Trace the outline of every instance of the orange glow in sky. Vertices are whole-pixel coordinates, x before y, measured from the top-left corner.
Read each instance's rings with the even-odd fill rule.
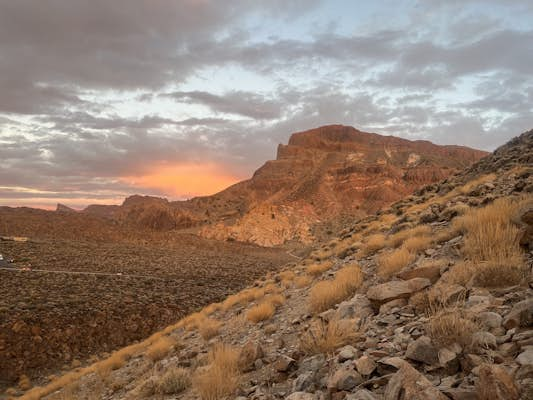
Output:
[[[142,176],[134,177],[123,177],[122,180],[131,185],[141,188],[156,189],[163,192],[167,196],[180,198],[214,194],[241,180],[242,177],[234,176],[225,171],[223,167],[213,164],[175,164],[177,165],[162,166],[149,172]]]

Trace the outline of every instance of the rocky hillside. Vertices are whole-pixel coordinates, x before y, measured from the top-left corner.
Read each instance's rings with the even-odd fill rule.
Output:
[[[276,160],[269,161],[254,173],[253,177],[212,196],[202,197],[180,202],[170,202],[159,198],[136,196],[127,199],[121,207],[90,207],[84,212],[109,217],[129,226],[165,230],[198,227],[201,236],[224,240],[248,241],[266,246],[278,245],[293,240],[309,244],[320,235],[320,227],[334,231],[344,222],[358,219],[404,197],[423,185],[438,181],[482,158],[487,153],[458,146],[438,146],[426,141],[411,141],[394,137],[362,132],[348,126],[334,125],[293,134],[287,145],[279,145]]]
[[[144,398],[179,399],[271,399],[432,400],[436,399],[523,400],[533,398],[533,252],[533,134],[531,130],[476,164],[443,182],[429,185],[377,214],[365,218],[344,231],[340,237],[318,248],[308,257],[224,300],[206,307],[142,342],[124,349],[99,362],[71,372],[60,378],[51,378],[49,384],[26,392],[24,399],[139,399]],[[8,390],[9,395],[17,395],[32,385],[22,376],[19,387]]]

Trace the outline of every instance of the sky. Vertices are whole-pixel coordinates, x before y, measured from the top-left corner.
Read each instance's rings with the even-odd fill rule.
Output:
[[[0,0],[0,205],[53,208],[59,202],[79,209],[89,204],[120,204],[125,196],[137,193],[163,196],[173,200],[211,194],[249,176],[267,160],[275,158],[277,143],[286,143],[291,133],[329,124],[348,124],[361,130],[413,139],[427,139],[439,144],[460,144],[490,151],[533,126],[533,3],[529,0],[390,0],[363,1],[355,0],[172,0]]]

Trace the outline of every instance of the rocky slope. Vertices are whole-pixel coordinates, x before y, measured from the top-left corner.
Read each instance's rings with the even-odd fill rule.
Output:
[[[85,212],[113,218],[124,224],[163,230],[198,227],[201,236],[223,240],[247,241],[266,246],[278,245],[293,240],[309,244],[319,235],[321,225],[332,231],[345,221],[352,221],[390,204],[426,184],[438,181],[482,158],[487,153],[458,146],[438,146],[426,141],[411,141],[394,137],[362,132],[347,126],[333,125],[293,134],[287,145],[279,145],[276,160],[269,161],[254,173],[253,177],[212,196],[202,197],[180,202],[169,202],[163,199],[137,196],[128,199],[118,208],[90,207]]]
[[[427,186],[379,213],[360,220],[335,240],[318,248],[310,257],[288,266],[286,270],[256,282],[254,286],[189,316],[144,342],[118,352],[109,358],[51,381],[50,385],[27,392],[24,399],[63,399],[68,398],[137,399],[141,398],[220,399],[227,398],[311,400],[326,399],[377,400],[430,400],[437,399],[524,400],[533,398],[533,253],[532,216],[533,210],[533,134],[531,130],[478,163],[445,181]],[[29,386],[28,380],[20,379],[22,389]]]

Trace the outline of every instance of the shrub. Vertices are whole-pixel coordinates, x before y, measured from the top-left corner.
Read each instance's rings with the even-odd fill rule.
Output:
[[[462,311],[457,307],[445,309],[436,312],[429,317],[429,321],[426,329],[428,334],[437,345],[444,346],[455,343],[459,343],[461,346],[465,347],[470,345],[473,333],[479,330],[478,325],[469,319],[465,317]]]
[[[386,279],[398,272],[415,260],[415,254],[403,247],[395,250],[393,252],[387,253],[379,257],[378,262],[378,268],[377,272],[379,276]]]
[[[233,394],[238,387],[240,375],[238,366],[239,352],[232,347],[222,344],[217,344],[211,351],[209,355],[210,364],[204,369],[199,370],[195,375],[192,381],[193,386],[203,400],[217,400]]]
[[[309,265],[306,270],[308,274],[314,277],[317,277],[321,275],[328,270],[333,266],[333,262],[329,261],[325,262],[314,264]]]
[[[323,281],[317,283],[311,288],[309,297],[310,309],[314,312],[321,312],[326,310],[338,303],[353,295],[355,291],[361,284],[363,279],[363,275],[360,269],[356,264],[351,266],[345,267],[338,271],[337,274],[333,280]]]
[[[329,353],[333,352],[340,347],[357,341],[361,336],[359,332],[355,327],[355,321],[351,320],[338,320],[334,319],[327,323],[321,320],[313,324],[302,336],[300,342],[300,346],[301,350],[308,354]]]
[[[168,336],[164,336],[149,346],[145,353],[148,358],[155,362],[163,358],[173,349],[176,344],[176,340]]]
[[[253,307],[247,312],[246,316],[249,321],[256,323],[266,320],[270,319],[274,314],[276,309],[274,305],[271,302],[265,301]]]
[[[191,377],[189,371],[185,369],[181,368],[175,368],[175,367],[166,371],[157,384],[157,392],[161,394],[167,394],[165,395],[176,394],[181,393],[191,385]]]
[[[218,335],[220,328],[222,324],[218,321],[210,318],[205,318],[199,322],[198,330],[200,334],[204,340],[208,340]]]

